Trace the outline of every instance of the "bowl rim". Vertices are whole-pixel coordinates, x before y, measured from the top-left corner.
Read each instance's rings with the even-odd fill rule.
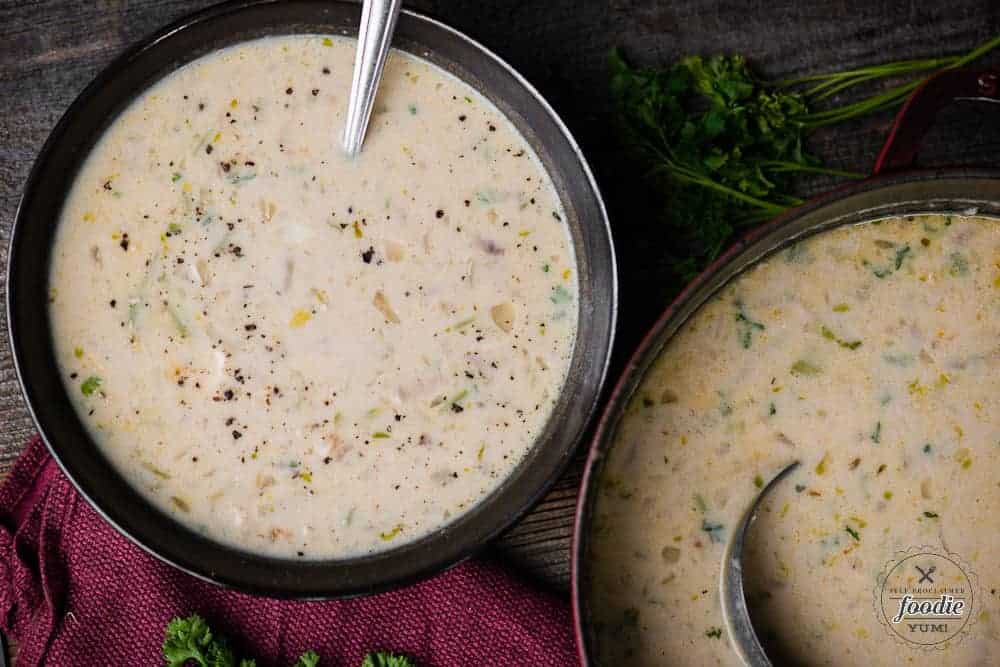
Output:
[[[924,169],[911,169],[874,175],[855,183],[849,183],[817,196],[738,237],[670,301],[642,337],[609,391],[588,448],[575,509],[571,545],[571,609],[578,660],[582,667],[596,665],[590,609],[585,600],[589,595],[585,590],[584,577],[589,575],[589,560],[585,563],[591,540],[591,528],[597,493],[596,486],[625,409],[634,393],[641,385],[652,364],[672,338],[697,311],[725,286],[761,261],[798,240],[849,224],[849,220],[839,220],[833,225],[825,224],[821,218],[800,233],[792,234],[795,222],[807,216],[820,216],[825,209],[865,196],[891,192],[894,187],[928,183],[936,184],[953,181],[969,185],[981,180],[1000,184],[1000,169],[972,167],[944,167]],[[785,236],[759,256],[741,267],[718,285],[709,286],[718,273],[734,264],[747,252],[771,241],[770,235]],[[903,202],[893,201],[888,206],[898,207],[905,203],[919,206],[933,199]],[[994,208],[988,217],[1000,217],[1000,186]],[[681,320],[673,332],[667,331],[677,318]],[[694,302],[689,312],[684,312]]]
[[[607,321],[602,357],[587,362],[597,369],[597,382],[574,441],[561,445],[553,441],[551,447],[563,447],[560,456],[531,494],[509,498],[507,506],[500,505],[488,531],[478,531],[480,538],[464,546],[447,534],[448,525],[443,526],[442,538],[433,543],[433,555],[393,576],[373,582],[356,582],[347,577],[337,586],[304,585],[290,589],[278,580],[249,582],[229,573],[197,567],[193,558],[161,553],[162,544],[148,544],[134,534],[135,521],[117,521],[82,485],[43,426],[35,406],[41,399],[35,398],[26,377],[18,323],[14,309],[15,264],[28,258],[17,259],[18,241],[30,221],[26,220],[25,202],[33,195],[56,147],[65,140],[66,130],[87,103],[136,59],[157,47],[175,34],[206,23],[216,22],[250,9],[288,4],[278,0],[231,0],[184,15],[143,38],[106,63],[69,106],[52,129],[34,161],[21,192],[7,248],[7,295],[5,306],[8,339],[18,384],[34,426],[53,459],[81,496],[115,530],[153,557],[203,581],[245,592],[275,597],[313,600],[354,597],[397,589],[450,569],[475,554],[515,524],[534,507],[564,471],[583,441],[587,426],[592,423],[610,365],[617,326],[618,310],[618,285],[617,258],[607,210],[593,171],[568,127],[538,90],[507,62],[477,40],[435,18],[403,8],[401,19],[417,22],[440,32],[475,51],[514,82],[537,106],[558,131],[558,141],[564,142],[572,153],[592,201],[585,207],[588,217],[599,223],[594,230],[610,274],[601,314]],[[333,570],[357,560],[368,560],[371,556],[333,560],[294,560],[290,558],[264,558],[269,562],[294,569],[296,565],[313,564]],[[258,556],[210,539],[211,544],[240,558]],[[411,544],[422,544],[426,536],[393,549],[375,553],[373,557],[386,557]],[[504,481],[472,507],[484,505],[503,489]],[[171,72],[162,67],[153,80],[141,88],[146,89]],[[337,0],[334,4],[354,6],[360,11],[360,5],[346,0]],[[426,58],[420,52],[400,47],[419,58]],[[321,4],[314,0],[298,0],[297,4]],[[143,511],[156,509],[146,500]]]

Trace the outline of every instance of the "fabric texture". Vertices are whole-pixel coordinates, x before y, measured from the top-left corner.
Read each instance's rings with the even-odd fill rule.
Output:
[[[470,560],[432,579],[394,592],[343,601],[308,602],[286,601],[242,594],[195,579],[150,556],[114,530],[78,494],[37,438],[25,450],[0,489],[0,627],[18,642],[18,665],[164,665],[160,650],[166,624],[172,617],[200,613],[215,631],[228,637],[239,652],[256,658],[260,667],[291,665],[303,651],[312,648],[321,653],[321,667],[357,667],[368,651],[378,649],[406,653],[424,667],[507,665],[531,666],[576,664],[576,656],[568,606],[561,598],[531,588],[489,560]]]

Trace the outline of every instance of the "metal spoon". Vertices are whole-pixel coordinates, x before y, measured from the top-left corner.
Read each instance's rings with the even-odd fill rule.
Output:
[[[343,146],[346,153],[353,157],[360,152],[371,114],[379,84],[391,45],[392,37],[401,5],[401,0],[364,0],[362,10],[352,83],[343,138]]]
[[[723,557],[720,587],[723,617],[733,648],[747,667],[772,667],[772,663],[764,651],[751,622],[744,592],[742,559],[745,539],[748,528],[756,518],[760,503],[770,491],[792,471],[799,466],[799,462],[794,462],[781,471],[762,489],[741,520],[727,546]]]

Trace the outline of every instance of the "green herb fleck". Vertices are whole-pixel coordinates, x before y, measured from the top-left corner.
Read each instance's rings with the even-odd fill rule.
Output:
[[[805,243],[801,242],[797,242],[789,247],[784,254],[785,263],[791,263],[806,264],[812,262],[812,257],[808,251]]]
[[[724,525],[720,523],[713,523],[703,519],[701,529],[709,535],[711,542],[716,543],[722,543],[721,531],[724,529]]]
[[[876,444],[880,443],[881,439],[881,434],[882,426],[881,421],[878,421],[875,428],[871,434],[870,439]]]
[[[930,519],[934,519],[939,518],[939,516],[936,512],[928,511],[923,511],[923,516]]]
[[[384,541],[389,541],[396,537],[403,529],[403,524],[398,524],[393,528],[387,532],[380,533],[380,538]]]
[[[562,304],[571,302],[573,297],[571,292],[565,287],[561,285],[557,285],[552,288],[550,299],[554,304]]]
[[[171,177],[171,181],[175,183],[179,181],[182,177],[181,173],[177,172],[174,172]]]
[[[80,347],[75,347],[73,353],[75,358],[79,359],[82,358],[84,354],[84,350]]]
[[[810,377],[818,375],[822,372],[821,368],[805,360],[798,360],[791,366],[790,371],[792,375]]]
[[[720,398],[719,409],[720,413],[723,417],[727,417],[733,414],[734,408],[732,403],[723,392],[717,392]]]
[[[956,277],[959,276],[965,276],[969,274],[969,264],[967,259],[961,254],[957,252],[952,252],[949,258],[949,274]]]
[[[737,311],[735,318],[738,323],[739,338],[741,346],[745,349],[750,349],[752,342],[752,332],[755,330],[765,330],[765,325],[750,318],[746,313],[741,302],[736,302]]]
[[[927,443],[923,445],[922,451],[926,454],[928,454],[932,452],[932,445],[929,443]]]
[[[258,174],[254,171],[247,171],[242,173],[232,173],[227,177],[227,181],[231,184],[238,186],[255,179]]]
[[[180,313],[175,306],[171,305],[167,307],[167,311],[178,333],[181,338],[187,338],[189,331]]]
[[[718,627],[711,627],[706,631],[705,635],[710,638],[720,639],[722,636],[722,629]]]
[[[856,350],[862,345],[862,341],[858,340],[853,341],[849,341],[842,339],[837,336],[827,327],[824,324],[821,328],[821,335],[827,339],[836,342],[841,347],[852,350]]]
[[[753,482],[755,486],[755,487],[759,489],[763,487],[764,483],[764,481],[761,475],[757,474],[754,478]]]
[[[90,376],[83,381],[80,386],[83,395],[90,396],[100,387],[102,380],[97,376]]]
[[[896,251],[894,266],[896,271],[900,270],[901,267],[905,258],[910,252],[911,249],[909,245],[906,245]]]
[[[476,321],[476,317],[472,316],[464,319],[456,323],[447,329],[446,331],[454,330],[459,331],[463,329]]]
[[[852,536],[856,541],[860,541],[860,534],[854,529],[849,526],[845,526],[846,532]]]
[[[416,115],[417,113],[417,107],[416,105],[412,103],[408,105],[408,110],[411,115]]]
[[[769,416],[773,416],[776,415],[777,409],[776,411],[776,406],[774,402],[769,403]]]
[[[377,431],[372,434],[373,439],[387,439],[391,437],[390,434],[384,431]]]
[[[707,504],[704,497],[697,493],[693,495],[693,500],[697,509],[703,513],[707,512],[708,508]]]

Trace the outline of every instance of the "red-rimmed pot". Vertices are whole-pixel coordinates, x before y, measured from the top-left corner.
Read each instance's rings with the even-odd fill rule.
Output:
[[[995,71],[954,70],[937,76],[916,90],[898,113],[870,178],[838,189],[814,199],[742,237],[705,270],[668,306],[637,348],[612,391],[591,444],[576,512],[572,556],[572,603],[580,663],[587,666],[600,664],[592,608],[590,555],[594,513],[605,463],[614,443],[618,427],[629,401],[664,347],[695,312],[729,282],[764,259],[812,235],[845,225],[858,224],[881,218],[929,213],[971,213],[1000,218],[1000,170],[980,168],[915,169],[915,159],[922,139],[933,124],[937,112],[953,102],[971,100],[995,103],[1000,114],[999,74]]]

